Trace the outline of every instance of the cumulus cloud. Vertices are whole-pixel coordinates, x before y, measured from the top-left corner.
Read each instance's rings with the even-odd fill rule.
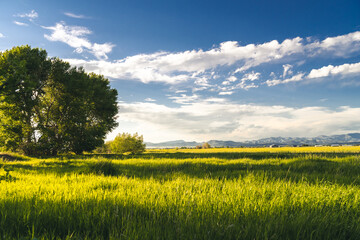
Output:
[[[360,61],[359,63],[349,64],[345,64],[337,66],[330,65],[326,66],[323,67],[319,69],[315,69],[311,70],[311,71],[307,77],[307,78],[311,79],[312,78],[321,78],[330,76],[341,75],[343,76],[355,74],[359,74],[360,72]]]
[[[64,15],[65,15],[72,18],[83,19],[88,18],[84,15],[80,15],[69,12],[65,12]]]
[[[100,44],[96,43],[92,43],[88,40],[86,36],[93,33],[88,28],[80,26],[67,26],[64,21],[58,23],[54,26],[47,27],[43,26],[43,28],[51,31],[52,33],[50,35],[46,34],[43,36],[50,41],[59,41],[65,43],[74,48],[77,53],[80,53],[84,51],[84,49],[88,50],[91,53],[97,58],[103,60],[109,59],[108,58],[107,54],[111,52],[113,47],[116,46],[111,43],[106,43]]]
[[[268,86],[272,86],[294,82],[298,82],[301,81],[314,79],[319,78],[324,78],[334,76],[346,77],[356,75],[360,75],[360,62],[358,63],[349,64],[347,63],[342,65],[336,66],[331,65],[325,66],[319,69],[312,69],[308,75],[306,77],[304,73],[299,73],[290,78],[281,80],[276,79],[272,80],[268,80],[265,82]]]
[[[170,107],[159,104],[146,102],[128,103],[120,103],[121,112],[119,115],[119,122],[130,122],[138,127],[144,135],[146,141],[153,141],[157,142],[165,140],[169,140],[169,136],[185,139],[203,141],[214,139],[232,140],[239,141],[273,136],[296,137],[300,137],[309,136],[309,132],[313,136],[325,134],[339,134],[351,131],[355,132],[360,131],[360,124],[358,120],[360,117],[360,108],[342,107],[336,109],[332,109],[324,107],[312,107],[296,108],[281,106],[267,106],[248,104],[238,104],[227,101],[221,98],[203,99],[198,99],[189,103],[178,107]],[[149,131],[154,131],[160,133],[155,135],[149,133]],[[156,136],[156,139],[149,139],[148,136]]]
[[[267,63],[275,63],[280,61],[284,61],[289,57],[296,59],[295,55],[302,58],[309,56],[313,57],[317,55],[326,54],[337,56],[345,56],[354,52],[354,48],[360,44],[359,32],[355,32],[340,36],[327,38],[323,41],[307,42],[302,38],[298,37],[280,42],[276,40],[259,44],[250,44],[242,46],[237,41],[229,41],[221,43],[218,47],[215,47],[206,51],[201,49],[197,50],[190,50],[176,53],[162,51],[149,54],[140,54],[113,61],[90,61],[75,59],[67,59],[71,64],[79,66],[84,66],[86,70],[100,73],[108,77],[116,79],[138,80],[145,83],[154,82],[163,82],[171,84],[175,84],[191,80],[198,81],[199,79],[198,73],[214,73],[214,69],[225,67],[231,67],[235,68],[233,74],[241,73],[251,68]],[[288,77],[291,73],[292,65],[285,64],[284,67],[283,78]],[[235,80],[229,79],[228,78],[222,85],[228,85]],[[110,47],[102,56],[112,49]],[[215,74],[212,79],[220,77]],[[103,45],[99,49],[106,49]]]
[[[26,23],[21,22],[17,21],[13,21],[13,23],[19,26],[28,26],[28,24]]]
[[[307,51],[312,55],[314,55],[330,53],[335,56],[342,57],[346,57],[350,54],[354,52],[358,52],[358,50],[360,47],[360,31],[356,31],[358,32],[355,32],[344,35],[333,37],[329,37],[325,39],[322,41],[316,41],[311,43],[306,46]]]

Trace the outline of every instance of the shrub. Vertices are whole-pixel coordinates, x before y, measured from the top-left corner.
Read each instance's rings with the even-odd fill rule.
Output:
[[[138,132],[133,135],[132,135],[128,133],[121,133],[123,134],[118,134],[112,142],[110,142],[110,149],[112,153],[116,153],[120,154],[125,153],[129,153],[133,154],[140,153],[144,152],[146,146],[143,142],[143,136],[138,135]]]
[[[202,148],[205,149],[211,148],[210,144],[206,142],[204,144],[203,142]]]

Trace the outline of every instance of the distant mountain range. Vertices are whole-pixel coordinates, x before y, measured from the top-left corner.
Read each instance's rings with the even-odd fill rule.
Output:
[[[317,137],[311,138],[273,137],[256,140],[240,142],[229,141],[213,140],[208,141],[209,145],[213,147],[238,147],[242,146],[249,147],[261,146],[278,145],[328,145],[337,144],[341,145],[345,144],[360,145],[360,133],[348,133],[350,134],[334,135],[328,136],[322,135]],[[191,142],[187,142],[183,140],[178,140],[174,141],[169,141],[165,142],[157,143],[146,142],[146,148],[164,148],[187,147],[196,147],[197,145],[201,145],[205,142],[197,142],[193,141]]]

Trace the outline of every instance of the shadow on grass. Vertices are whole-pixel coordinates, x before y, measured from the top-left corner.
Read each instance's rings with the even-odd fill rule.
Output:
[[[249,163],[232,163],[232,161],[225,161],[218,163],[196,161],[178,162],[175,161],[171,162],[148,162],[144,161],[140,163],[122,162],[109,160],[116,158],[105,155],[110,158],[99,160],[98,162],[82,160],[63,160],[48,162],[45,160],[36,165],[22,164],[7,164],[7,168],[12,171],[19,169],[40,173],[54,173],[59,175],[76,173],[79,174],[95,174],[109,176],[120,176],[133,177],[145,179],[151,178],[159,180],[170,180],[183,175],[196,178],[227,179],[234,179],[252,174],[261,179],[291,181],[297,182],[305,180],[311,183],[322,181],[339,184],[350,185],[348,184],[360,185],[360,159],[358,155],[354,155],[346,158],[342,161],[332,161],[329,159],[312,155],[301,158],[296,154],[297,158],[286,162],[282,161],[282,158],[278,158],[278,162],[264,163],[257,162]],[[120,157],[122,155],[115,155]]]
[[[228,160],[243,159],[245,158],[253,160],[261,160],[273,158],[279,159],[298,158],[303,158],[307,156],[312,155],[324,158],[341,158],[350,156],[359,155],[359,153],[343,152],[331,152],[323,153],[325,152],[303,153],[279,152],[275,153],[265,152],[228,152],[206,153],[190,153],[180,152],[168,153],[149,153],[129,155],[109,154],[102,154],[84,155],[83,158],[87,158],[96,156],[109,159],[120,159],[124,160],[133,159],[189,159],[201,159],[214,158]],[[74,155],[74,160],[76,157]]]
[[[341,158],[351,156],[355,156],[360,155],[360,153],[346,152],[302,152],[298,153],[290,152],[226,152],[213,152],[215,153],[207,152],[202,152],[196,153],[188,152],[161,152],[159,153],[154,153],[132,154],[127,155],[125,154],[87,154],[79,155],[67,154],[56,156],[43,156],[38,158],[43,159],[47,159],[70,160],[79,159],[100,158],[104,158],[114,160],[118,160],[141,159],[145,160],[160,159],[171,159],[175,160],[192,159],[203,159],[214,158],[228,160],[243,159],[245,158],[253,160],[276,159],[301,158],[311,155],[324,158]]]

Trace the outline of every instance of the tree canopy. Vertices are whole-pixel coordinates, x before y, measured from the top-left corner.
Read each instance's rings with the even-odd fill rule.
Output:
[[[132,135],[128,133],[123,133],[117,135],[114,140],[108,143],[111,152],[120,154],[125,153],[130,153],[132,154],[141,153],[145,151],[145,145],[143,142],[143,136],[136,133]]]
[[[87,74],[83,68],[71,67],[69,63],[56,58],[49,59],[45,50],[24,46],[20,46],[0,53],[0,146],[8,150],[20,150],[27,154],[44,154],[53,155],[59,152],[65,152],[72,151],[78,154],[84,151],[91,151],[102,144],[106,133],[110,131],[117,126],[116,115],[118,111],[117,104],[117,90],[111,89],[108,79],[93,73]]]

